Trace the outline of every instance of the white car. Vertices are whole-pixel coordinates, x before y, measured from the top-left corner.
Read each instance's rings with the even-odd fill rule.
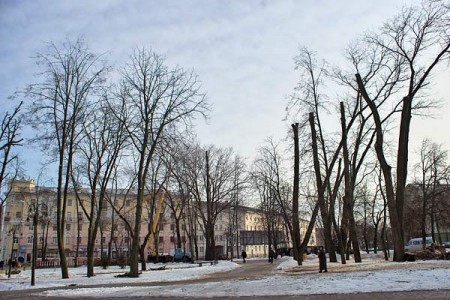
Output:
[[[405,251],[410,252],[414,252],[421,251],[424,249],[423,246],[423,239],[421,236],[420,238],[416,238],[410,239],[406,245],[405,246]],[[425,248],[430,247],[433,242],[432,237],[426,237],[426,243]]]

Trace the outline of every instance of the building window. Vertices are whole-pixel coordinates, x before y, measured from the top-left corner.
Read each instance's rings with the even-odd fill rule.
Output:
[[[58,242],[57,237],[53,237],[52,239],[52,243],[55,244],[59,243]]]
[[[66,231],[70,231],[71,229],[71,224],[66,224]]]
[[[57,226],[55,223],[53,226],[53,231],[57,231]]]
[[[82,242],[82,237],[77,237],[77,241],[80,245]]]
[[[170,230],[173,231],[175,230],[175,224],[170,224]]]
[[[164,238],[165,237],[161,236],[159,238],[159,243],[164,243]]]
[[[83,229],[83,224],[78,224],[78,231],[82,231],[83,230],[82,227]]]
[[[204,251],[204,247],[202,246],[201,245],[199,250],[202,254]]]
[[[199,238],[200,241],[203,241],[204,238],[203,235],[200,235]]]
[[[125,243],[128,243],[129,241],[129,237],[125,237],[124,240]]]
[[[27,244],[32,244],[33,242],[33,236],[31,235],[27,237]]]
[[[101,242],[104,243],[106,242],[106,237],[101,237]]]
[[[22,217],[22,213],[19,211],[17,211],[16,214],[16,219],[21,219]]]
[[[131,201],[130,200],[126,200],[126,207],[130,207],[131,205]]]
[[[71,212],[67,212],[67,221],[71,221]]]
[[[170,236],[170,242],[173,243],[175,242],[175,240],[174,236]]]
[[[67,204],[68,206],[72,206],[72,199],[68,199],[68,203]]]
[[[67,236],[65,240],[65,244],[68,245],[70,244],[70,237]]]
[[[78,212],[77,214],[78,220],[82,220],[82,212]]]

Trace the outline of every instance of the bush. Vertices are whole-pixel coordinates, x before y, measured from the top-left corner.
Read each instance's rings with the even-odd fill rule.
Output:
[[[110,265],[110,261],[108,257],[107,256],[103,256],[101,260],[101,264],[103,269],[107,269]]]
[[[122,254],[119,254],[117,261],[118,264],[123,270],[127,264],[127,259],[125,255],[126,254],[120,253]]]

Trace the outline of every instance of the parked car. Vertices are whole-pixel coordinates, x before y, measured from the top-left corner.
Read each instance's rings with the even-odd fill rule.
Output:
[[[444,242],[444,247],[446,248],[450,248],[450,242],[446,242],[445,244]]]
[[[178,262],[182,261],[183,262],[187,262],[192,260],[192,256],[190,252],[184,252],[182,248],[176,248],[174,252],[173,259],[174,261],[178,261]]]
[[[415,252],[423,250],[423,238],[422,237],[418,238],[411,238],[405,246],[405,251],[410,252]],[[426,243],[425,248],[429,247],[431,246],[433,242],[432,237],[426,237]]]

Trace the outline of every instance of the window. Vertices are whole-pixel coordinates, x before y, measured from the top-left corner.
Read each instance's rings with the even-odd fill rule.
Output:
[[[68,245],[70,244],[70,237],[66,236],[65,240],[65,244]]]
[[[159,238],[159,243],[164,243],[164,238],[165,237],[161,236]]]
[[[71,221],[71,212],[67,212],[67,220],[70,221]]]
[[[68,199],[67,207],[68,206],[72,206],[72,199]]]
[[[171,236],[170,238],[170,242],[173,243],[175,242],[175,240],[174,236]]]
[[[129,241],[129,237],[125,237],[124,240],[125,243],[128,243]]]
[[[71,229],[71,224],[66,224],[66,231],[70,231]]]
[[[53,226],[53,231],[57,231],[57,226],[55,223]]]
[[[77,241],[80,245],[82,242],[82,237],[77,237]]]
[[[55,237],[52,237],[52,242],[53,244],[57,244],[58,242],[56,235]]]
[[[131,206],[131,202],[132,201],[128,200],[126,202],[126,207],[130,207]]]
[[[17,211],[16,214],[16,219],[21,219],[22,217],[22,213],[19,211]]]
[[[106,237],[101,237],[101,242],[104,243],[106,242]]]
[[[175,224],[170,224],[170,230],[173,231],[175,230]]]
[[[202,245],[199,250],[200,250],[201,253],[205,252],[204,251],[204,247]]]
[[[27,237],[27,244],[32,244],[33,242],[33,236],[31,235]]]
[[[43,236],[40,236],[39,239],[39,243],[43,243],[44,241],[44,240]]]
[[[83,224],[79,223],[78,226],[78,231],[82,231],[83,229]]]
[[[201,234],[199,237],[200,242],[201,240],[202,242],[204,238]]]
[[[77,216],[78,220],[82,220],[82,212],[78,212]]]

